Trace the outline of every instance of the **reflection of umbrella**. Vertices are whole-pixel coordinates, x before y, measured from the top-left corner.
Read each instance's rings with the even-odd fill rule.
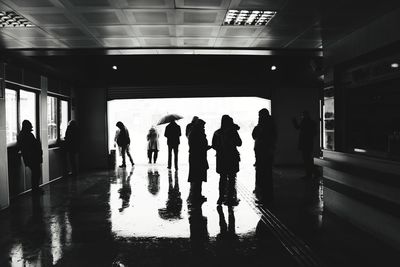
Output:
[[[169,114],[160,119],[157,125],[159,125],[169,123],[176,120],[182,119],[183,117],[179,115],[175,114]]]

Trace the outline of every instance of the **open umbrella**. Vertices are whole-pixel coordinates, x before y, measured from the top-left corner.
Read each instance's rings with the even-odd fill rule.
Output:
[[[176,120],[182,119],[183,117],[179,115],[175,114],[169,114],[161,118],[157,124],[158,125],[169,123]]]

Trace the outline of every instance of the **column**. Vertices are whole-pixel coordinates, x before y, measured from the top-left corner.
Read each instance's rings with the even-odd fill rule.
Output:
[[[5,94],[5,90],[4,73],[5,75],[4,67],[4,63],[0,62],[0,159],[1,157],[0,166],[0,210],[5,208],[9,206],[9,195],[8,172],[7,149],[6,132],[6,115]]]
[[[41,76],[41,93],[39,99],[39,116],[40,122],[39,120],[40,130],[40,138],[42,145],[43,154],[42,175],[42,183],[45,184],[49,182],[49,163],[48,140],[48,133],[47,110],[47,98],[48,84],[48,80],[45,76]]]

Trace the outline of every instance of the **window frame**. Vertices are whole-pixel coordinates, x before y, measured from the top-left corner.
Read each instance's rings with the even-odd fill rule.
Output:
[[[35,94],[35,130],[34,134],[37,138],[39,135],[39,102],[40,90],[36,88],[32,88],[24,86],[19,84],[13,83],[6,81],[6,84],[5,89],[15,91],[16,93],[17,110],[16,115],[16,119],[15,117],[17,124],[17,137],[21,131],[21,124],[22,122],[20,117],[21,113],[20,94],[21,90]],[[17,145],[17,141],[7,143],[7,148],[12,147],[16,147]]]
[[[61,119],[60,121],[62,109],[61,108],[61,101],[63,101],[67,102],[67,111],[68,109],[67,116],[67,124],[71,118],[71,100],[69,97],[62,95],[50,92],[47,94],[47,98],[50,97],[54,97],[56,100],[56,105],[57,121],[56,125],[57,129],[57,138],[52,140],[48,139],[48,147],[50,148],[59,147],[64,140],[64,139],[61,138]],[[47,123],[46,121],[48,128],[48,120]],[[49,112],[47,109],[47,113]]]

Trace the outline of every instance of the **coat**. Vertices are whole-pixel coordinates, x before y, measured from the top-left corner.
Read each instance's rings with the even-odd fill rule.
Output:
[[[121,129],[120,129],[116,132],[115,141],[119,147],[125,147],[129,145],[130,144],[130,140],[129,133],[126,127],[125,126]]]
[[[179,145],[180,143],[179,137],[181,136],[181,130],[180,126],[175,123],[175,121],[174,121],[170,123],[166,126],[166,127],[164,136],[167,138],[167,142],[168,146],[170,146],[174,147]]]
[[[212,142],[212,146],[216,151],[216,169],[217,173],[221,174],[225,174],[234,175],[239,171],[239,166],[240,156],[236,146],[241,146],[242,142],[237,130],[233,127],[228,129],[219,129],[214,133]]]
[[[276,143],[276,130],[275,125],[272,118],[270,117],[269,117],[264,120],[259,122],[257,126],[256,125],[252,132],[252,136],[255,141],[254,149],[257,157],[257,155],[259,155],[272,156],[275,149]]]
[[[41,164],[43,161],[42,157],[43,153],[40,141],[34,137],[34,135],[30,132],[25,131],[21,131],[17,138],[17,145],[22,154],[24,162],[26,166],[30,167]]]
[[[147,137],[148,143],[147,150],[153,150],[158,151],[159,149],[159,144],[158,140],[159,136],[156,130],[155,129],[151,129],[148,134]]]
[[[207,182],[207,171],[209,167],[207,159],[207,151],[209,147],[208,142],[204,130],[193,129],[189,137],[189,173],[188,182],[202,181]]]
[[[66,151],[67,151],[71,153],[77,153],[79,150],[79,142],[78,131],[77,127],[73,126],[68,126],[66,131],[65,140],[65,145]]]

